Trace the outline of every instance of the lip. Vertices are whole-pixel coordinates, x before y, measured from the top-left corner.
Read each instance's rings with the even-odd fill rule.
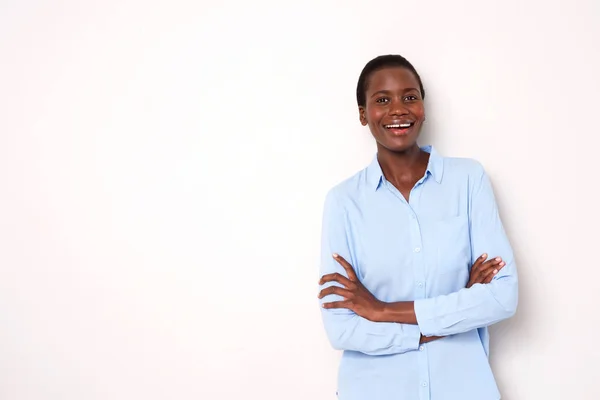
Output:
[[[391,133],[394,136],[407,136],[415,125],[415,121],[403,121],[398,120],[394,121],[390,121],[389,123],[382,124],[383,129],[387,132]],[[408,123],[412,124],[410,127],[406,128],[393,128],[389,129],[385,127],[388,125],[393,125],[408,124]]]
[[[410,132],[412,128],[412,127],[408,128],[404,128],[396,129],[398,128],[389,129],[385,128],[386,131],[390,133],[394,136],[407,136]]]
[[[406,119],[402,119],[404,120],[394,120],[386,121],[384,124],[383,122],[384,127],[386,125],[405,124],[413,124],[417,121]]]

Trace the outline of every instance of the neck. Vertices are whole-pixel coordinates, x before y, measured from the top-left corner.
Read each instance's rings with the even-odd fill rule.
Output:
[[[401,152],[396,152],[383,148],[378,148],[378,153],[377,157],[385,178],[393,184],[399,183],[403,181],[415,181],[421,178],[425,174],[430,154],[420,149],[416,143],[413,147]]]

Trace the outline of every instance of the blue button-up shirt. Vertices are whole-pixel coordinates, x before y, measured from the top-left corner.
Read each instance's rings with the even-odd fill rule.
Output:
[[[418,325],[370,321],[347,309],[321,309],[327,336],[334,348],[344,350],[339,370],[338,396],[341,400],[498,400],[500,396],[488,360],[489,340],[487,326],[514,315],[517,305],[517,273],[512,250],[502,225],[490,182],[481,165],[474,160],[442,157],[431,146],[422,148],[431,154],[426,172],[411,190],[408,203],[396,188],[385,179],[376,156],[368,167],[330,190],[325,201],[322,238],[321,275],[336,272],[346,275],[343,269],[332,257],[332,253],[338,253],[352,265],[364,286],[380,300],[386,302],[413,301]],[[506,263],[489,284],[476,284],[466,289],[471,265],[485,252],[491,257],[501,256]],[[444,338],[420,345],[420,334],[427,336],[444,336]],[[322,298],[321,303],[341,300],[336,294]]]

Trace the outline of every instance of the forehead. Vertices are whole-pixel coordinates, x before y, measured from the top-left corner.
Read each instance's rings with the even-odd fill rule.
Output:
[[[403,67],[387,67],[375,71],[370,75],[367,84],[367,93],[372,93],[383,90],[388,91],[405,90],[409,88],[419,89],[419,85],[415,75],[409,70]]]

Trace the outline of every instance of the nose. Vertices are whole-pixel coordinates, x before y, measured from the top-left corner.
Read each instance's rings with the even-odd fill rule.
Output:
[[[407,109],[404,105],[401,99],[393,99],[390,105],[390,109],[389,111],[390,115],[403,115],[408,113]]]

